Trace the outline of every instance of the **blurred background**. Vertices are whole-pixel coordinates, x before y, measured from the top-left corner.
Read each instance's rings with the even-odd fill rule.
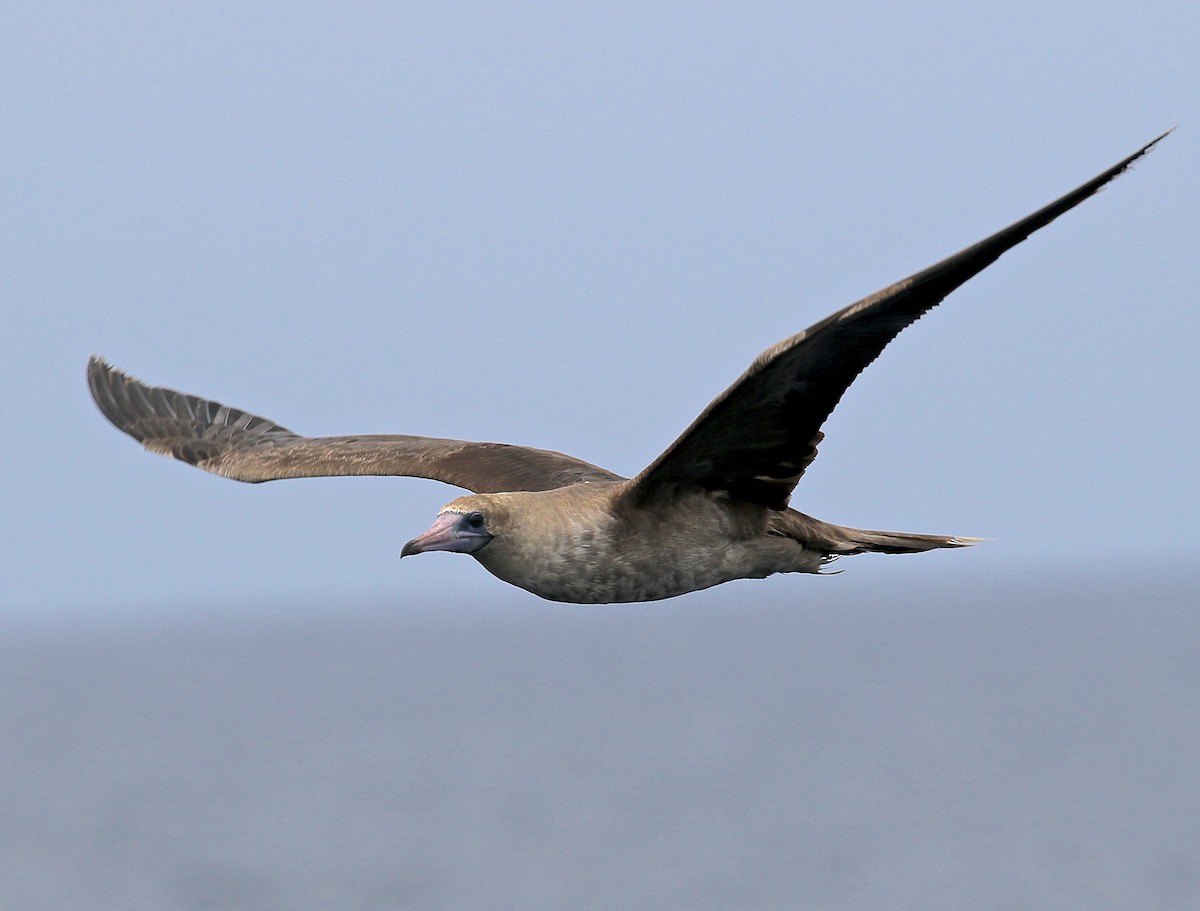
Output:
[[[343,4],[17,4],[0,34],[5,415],[0,564],[0,905],[25,908],[656,907],[1180,907],[1200,902],[1198,527],[1197,146],[1200,10],[1184,2],[942,5],[349,3]],[[895,342],[846,395],[793,505],[839,524],[991,537],[972,551],[844,560],[842,576],[738,583],[661,604],[601,609],[550,605],[499,583],[468,559],[396,556],[456,490],[416,479],[327,479],[243,486],[141,452],[91,406],[82,372],[94,352],[143,379],[242,407],[303,433],[403,432],[529,444],[568,452],[627,475],[648,464],[763,347],[1027,214],[1177,124],[1180,130],[1109,188],[1010,253]]]

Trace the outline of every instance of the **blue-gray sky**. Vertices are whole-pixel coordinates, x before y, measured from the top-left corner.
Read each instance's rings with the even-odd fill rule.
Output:
[[[1198,431],[1200,7],[1181,2],[1009,3],[682,4],[26,4],[7,13],[0,43],[4,232],[4,540],[0,558],[4,610],[48,614],[145,606],[164,613],[218,600],[248,604],[385,594],[401,606],[438,598],[490,599],[502,585],[466,558],[396,556],[456,491],[427,480],[333,479],[241,486],[147,454],[101,419],[85,393],[84,361],[96,352],[145,380],[215,398],[307,433],[402,432],[525,443],[567,451],[629,475],[648,463],[764,346],[1028,213],[1178,123],[1180,130],[1109,189],[1017,248],[895,342],[845,397],[793,505],[842,524],[995,538],[974,552],[849,560],[835,583],[794,577],[739,585],[737,596],[820,597],[820,585],[966,571],[994,586],[1021,566],[1200,558]]]

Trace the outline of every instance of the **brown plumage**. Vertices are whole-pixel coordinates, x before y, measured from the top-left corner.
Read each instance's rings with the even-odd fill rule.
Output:
[[[816,454],[823,423],[857,375],[904,329],[1003,253],[1096,192],[1161,140],[1165,133],[1105,172],[1012,226],[846,308],[763,352],[737,381],[717,397],[675,442],[632,481],[565,454],[526,447],[399,435],[304,437],[260,417],[170,389],[147,386],[93,356],[88,365],[88,383],[97,406],[114,425],[155,451],[225,477],[250,482],[314,476],[395,475],[435,479],[475,492],[448,503],[428,531],[406,544],[401,556],[433,550],[469,553],[497,577],[550,600],[587,603],[645,601],[666,598],[740,578],[761,578],[777,572],[813,572],[840,556],[866,552],[907,553],[972,544],[979,539],[863,530],[832,525],[787,508],[793,489]]]

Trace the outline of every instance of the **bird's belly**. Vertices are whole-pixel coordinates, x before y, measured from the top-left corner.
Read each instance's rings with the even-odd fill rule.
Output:
[[[570,548],[539,559],[506,565],[504,561],[486,560],[486,549],[478,555],[479,561],[497,577],[548,600],[572,603],[623,603],[660,600],[742,578],[762,578],[777,572],[817,572],[821,556],[805,550],[793,540],[774,537],[710,547],[687,545],[651,550],[633,548],[618,552],[602,552],[590,547]]]

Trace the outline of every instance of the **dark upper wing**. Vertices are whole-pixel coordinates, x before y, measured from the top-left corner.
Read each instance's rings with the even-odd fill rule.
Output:
[[[1108,170],[1030,216],[928,268],[866,298],[764,351],[741,377],[711,403],[689,428],[660,456],[631,483],[627,495],[640,504],[677,485],[688,485],[728,492],[732,497],[776,509],[785,508],[794,486],[813,459],[822,436],[819,429],[854,379],[899,332],[943,300],[945,296],[1000,257],[1003,253],[1098,191],[1168,134],[1162,135]]]
[[[557,452],[503,444],[470,442],[401,435],[304,437],[261,417],[166,388],[148,386],[93,356],[88,363],[88,384],[97,406],[116,427],[143,443],[148,450],[180,460],[225,477],[248,482],[304,477],[366,475],[412,476],[436,480],[482,493],[524,490],[547,490],[582,482],[617,481],[624,479],[586,462]]]

